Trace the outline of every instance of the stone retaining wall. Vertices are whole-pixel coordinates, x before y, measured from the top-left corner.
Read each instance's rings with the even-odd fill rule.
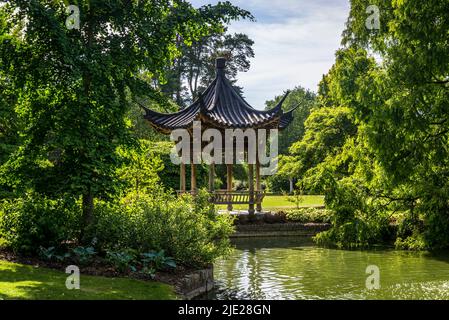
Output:
[[[210,291],[214,286],[213,268],[212,265],[209,269],[198,270],[186,275],[182,278],[177,286],[177,291],[181,294],[183,298],[189,300]]]
[[[231,236],[232,238],[255,237],[268,237],[291,236],[306,236],[308,237],[313,236],[320,232],[330,229],[330,224],[320,223],[276,223],[274,224],[259,224],[237,225],[236,228],[236,232]]]

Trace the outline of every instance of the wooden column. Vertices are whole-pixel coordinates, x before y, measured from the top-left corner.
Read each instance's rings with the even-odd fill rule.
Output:
[[[191,166],[191,189],[192,195],[196,195],[197,193],[196,173],[196,167],[194,163],[192,163]]]
[[[258,212],[262,212],[262,189],[261,185],[260,168],[260,163],[258,157],[256,159],[256,189],[257,193],[256,206],[256,211]]]
[[[254,215],[255,211],[254,206],[255,201],[254,192],[254,164],[248,164],[248,176],[249,182],[248,180],[249,192],[249,209],[248,211],[250,216]]]
[[[232,183],[233,179],[232,164],[227,164],[227,190],[229,193],[232,192]],[[232,211],[233,208],[232,203],[228,203],[227,209],[228,211]],[[229,197],[229,201],[232,200],[232,197]]]
[[[180,168],[180,191],[181,193],[185,193],[186,191],[186,167],[184,163],[181,163]]]
[[[256,138],[257,136],[256,143],[256,189],[257,193],[256,204],[256,211],[258,212],[262,212],[262,195],[261,190],[262,192],[261,181],[260,170],[259,151],[259,147],[260,149],[259,142],[259,136],[257,133]]]
[[[213,193],[215,186],[214,187],[215,176],[215,163],[211,163],[210,167],[209,168],[209,192]]]

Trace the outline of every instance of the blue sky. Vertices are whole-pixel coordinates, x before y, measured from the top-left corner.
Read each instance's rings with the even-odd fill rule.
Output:
[[[244,88],[244,94],[249,103],[259,109],[264,108],[265,101],[283,93],[286,89],[291,89],[299,85],[316,92],[318,83],[334,62],[334,53],[340,46],[341,37],[349,11],[349,0],[231,0],[232,3],[251,12],[256,18],[256,22],[243,21],[235,22],[230,26],[229,31],[234,32],[246,33],[254,40],[255,57],[252,61],[251,69],[246,73],[240,73],[238,77],[238,84]],[[192,0],[191,3],[196,7],[209,3],[216,4],[216,0]]]

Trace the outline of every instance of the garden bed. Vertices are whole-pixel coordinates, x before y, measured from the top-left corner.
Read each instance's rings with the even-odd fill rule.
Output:
[[[177,266],[175,270],[165,272],[161,271],[156,272],[155,277],[146,276],[140,273],[129,272],[120,272],[100,259],[96,259],[87,266],[79,266],[81,275],[124,280],[136,280],[155,285],[169,285],[174,294],[171,297],[165,294],[159,298],[164,299],[175,299],[176,297],[187,298],[192,298],[198,292],[200,294],[210,289],[210,284],[213,280],[212,271],[212,267],[207,268],[207,277],[199,276],[194,276],[204,271],[182,266]],[[65,269],[69,264],[64,262],[48,261],[44,260],[39,257],[23,256],[14,254],[14,253],[5,249],[0,249],[0,263],[7,261],[16,264],[23,269],[27,267],[51,270],[58,273],[62,272],[61,277],[66,278],[69,274],[65,274]],[[28,281],[33,281],[31,273]],[[64,286],[65,280],[60,283]],[[49,298],[59,298],[55,296]],[[157,299],[157,296],[151,298]],[[101,295],[97,298],[101,299]],[[2,281],[0,276],[0,282]],[[39,299],[40,297],[34,297]]]
[[[233,223],[237,226],[244,225],[271,224],[303,223],[304,224],[311,223],[330,224],[333,212],[322,207],[303,207],[305,208],[300,208],[285,210],[280,210],[276,212],[258,213],[253,216],[246,214],[235,214],[236,218]]]

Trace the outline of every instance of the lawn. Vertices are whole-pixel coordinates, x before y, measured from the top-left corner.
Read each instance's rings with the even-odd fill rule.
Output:
[[[63,272],[34,266],[18,264],[0,260],[0,299],[29,299],[52,300],[74,300],[79,299],[92,300],[111,299],[134,300],[154,300],[177,299],[171,286],[157,282],[143,281],[125,278],[112,278],[83,275],[80,276],[80,290],[68,290],[65,285],[66,280],[69,275]]]
[[[279,195],[270,195],[265,197],[262,204],[263,210],[269,210],[274,211],[278,209],[283,209],[294,208],[295,204],[287,200],[287,196]],[[300,204],[301,207],[320,206],[324,206],[324,196],[314,195],[302,195],[303,200]],[[234,205],[234,210],[248,210],[248,205]],[[226,205],[218,205],[219,209],[224,210],[226,209]]]

